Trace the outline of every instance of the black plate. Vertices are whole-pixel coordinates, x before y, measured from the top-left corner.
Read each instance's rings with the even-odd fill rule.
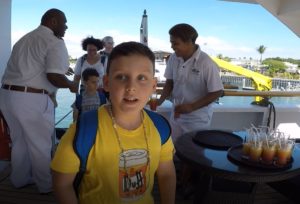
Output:
[[[272,170],[283,170],[287,169],[291,167],[293,162],[293,157],[291,157],[290,161],[285,165],[277,165],[276,163],[276,159],[273,163],[269,164],[264,163],[260,160],[259,162],[250,161],[247,156],[243,156],[242,149],[243,146],[241,145],[236,145],[238,146],[231,147],[228,151],[228,158],[241,164],[245,164],[244,165],[253,167],[258,168]]]
[[[243,141],[241,137],[230,132],[223,131],[219,130],[206,130],[204,131],[198,131],[193,137],[193,141],[197,144],[214,149],[226,150],[233,146],[237,145],[242,144]]]

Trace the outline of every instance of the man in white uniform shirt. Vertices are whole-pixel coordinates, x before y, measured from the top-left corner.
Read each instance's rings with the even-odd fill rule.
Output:
[[[40,193],[47,193],[52,191],[52,180],[50,172],[51,151],[52,143],[51,137],[54,131],[54,104],[49,95],[54,94],[58,88],[69,88],[71,92],[77,93],[78,84],[67,79],[66,75],[69,65],[67,48],[62,38],[67,28],[66,23],[66,18],[63,12],[57,9],[49,9],[43,16],[39,27],[22,37],[14,46],[2,79],[2,85],[0,91],[0,108],[7,122],[10,129],[12,142],[11,163],[12,168],[11,177],[11,181],[14,186],[18,188],[30,184],[35,183]]]
[[[197,31],[191,26],[187,24],[177,24],[169,30],[171,46],[175,52],[169,58],[165,72],[166,83],[164,87],[160,99],[157,101],[160,106],[167,97],[171,97],[173,104],[170,122],[172,129],[172,137],[174,144],[179,137],[188,132],[206,129],[208,129],[210,125],[212,116],[212,103],[222,95],[223,91],[223,85],[219,74],[219,70],[217,66],[205,52],[201,51],[200,46],[195,43],[198,36]],[[182,186],[184,196],[189,196],[193,190],[193,181],[196,180],[196,174],[192,174],[192,168],[184,163],[179,179],[179,182]]]
[[[170,120],[172,128],[172,137],[175,144],[178,137],[187,132],[209,128],[212,115],[212,103],[222,95],[223,91],[223,85],[219,75],[219,70],[217,66],[210,58],[207,54],[200,50],[200,46],[195,43],[198,36],[197,31],[191,26],[187,24],[178,24],[171,28],[169,32],[170,36],[170,40],[172,48],[175,52],[170,56],[165,73],[166,82],[161,96],[158,102],[159,106],[167,97],[171,97],[173,104],[173,109]]]

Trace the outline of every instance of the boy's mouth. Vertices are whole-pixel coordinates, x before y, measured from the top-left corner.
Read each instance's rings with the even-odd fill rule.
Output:
[[[135,98],[125,98],[123,99],[125,102],[132,103],[136,102],[139,100]]]

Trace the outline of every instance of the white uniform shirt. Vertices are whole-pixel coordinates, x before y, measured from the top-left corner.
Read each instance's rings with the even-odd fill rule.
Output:
[[[100,59],[94,64],[92,65],[87,62],[85,59],[81,67],[81,63],[83,56],[77,60],[74,70],[75,75],[79,76],[79,75],[81,76],[83,71],[88,68],[92,68],[96,70],[99,74],[99,87],[103,87],[103,78],[104,74],[105,74],[103,65],[102,64]]]
[[[188,60],[184,62],[183,58],[177,57],[175,53],[171,55],[166,68],[164,75],[166,79],[172,79],[174,83],[172,94],[173,106],[176,106],[177,104],[190,103],[202,98],[208,94],[208,92],[213,92],[218,91],[223,89],[223,85],[221,79],[219,75],[219,69],[215,63],[211,59],[207,54],[201,51],[200,47],[194,52],[194,54]],[[201,129],[200,125],[206,126],[210,124],[212,113],[211,103],[207,106],[203,107],[188,114],[181,114],[179,118],[175,120],[181,124],[188,123],[193,123],[196,128],[198,123],[198,129]]]
[[[44,89],[51,93],[55,92],[58,89],[48,81],[46,73],[50,73],[65,74],[69,67],[69,60],[68,53],[67,49],[63,40],[56,37],[51,29],[41,25],[38,28],[27,34],[23,37],[14,45],[11,56],[8,62],[7,67],[4,73],[2,80],[2,84],[25,86],[31,87],[39,89]]]

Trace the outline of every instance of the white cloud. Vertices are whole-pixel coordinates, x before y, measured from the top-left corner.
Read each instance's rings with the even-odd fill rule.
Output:
[[[65,39],[66,45],[68,49],[69,55],[76,58],[81,56],[84,52],[81,47],[81,41],[89,34],[78,34],[76,35],[68,33],[64,39]],[[101,37],[107,36],[108,35],[113,37],[116,45],[122,42],[129,41],[135,41],[139,40],[139,36],[138,35],[132,36],[134,35],[123,34],[116,30],[109,30],[101,33],[103,33],[103,35]],[[96,38],[98,38],[98,36],[93,36]],[[89,32],[92,33],[96,33],[94,32]]]
[[[216,55],[221,54],[225,56],[237,58],[242,57],[251,57],[255,59],[259,59],[260,57],[259,53],[256,51],[256,47],[244,45],[239,45],[236,43],[227,42],[217,37],[213,36],[198,36],[197,42],[201,47],[202,50],[206,52],[210,55]],[[64,38],[66,45],[68,49],[69,55],[76,58],[81,56],[84,52],[81,48],[81,43],[82,39],[89,35],[88,33],[95,33],[95,31],[91,32],[86,30],[81,33],[74,33],[68,32]],[[290,48],[289,50],[284,49],[279,47],[267,47],[266,51],[263,55],[263,58],[272,57],[289,57],[300,58],[294,53],[299,53],[299,50]],[[116,45],[123,42],[130,41],[139,41],[139,35],[132,35],[124,33],[118,30],[106,30],[96,33],[101,33],[103,37],[108,35],[113,36]],[[153,37],[149,36],[148,43],[149,41],[149,47],[154,51],[160,50],[165,51],[172,52],[171,46],[169,40],[165,40],[161,38]],[[12,45],[19,39],[29,31],[22,30],[12,31]]]
[[[64,39],[65,39],[66,45],[68,49],[69,53],[72,57],[77,57],[81,56],[84,52],[81,48],[81,42],[83,38],[87,36],[87,35],[78,34],[76,35],[68,33]],[[108,35],[113,37],[115,42],[115,45],[128,41],[139,41],[141,36],[137,35],[132,35],[121,33],[120,31],[116,30],[108,30],[103,32],[102,31],[103,35],[101,36],[106,36]],[[171,47],[169,42],[158,38],[149,37],[148,41],[149,43],[149,47],[154,51],[159,50],[168,51],[172,51]]]
[[[70,56],[74,57],[72,58],[77,58],[84,54],[84,52],[81,47],[82,35],[77,35],[69,34],[64,37],[65,42]]]
[[[223,56],[234,57],[242,57],[252,55],[255,50],[254,48],[245,46],[245,45],[239,46],[241,45],[235,45],[231,43],[225,41],[219,38],[212,36],[205,37],[201,36],[199,36],[197,42],[201,47],[206,52],[211,55],[215,55],[222,54]]]

